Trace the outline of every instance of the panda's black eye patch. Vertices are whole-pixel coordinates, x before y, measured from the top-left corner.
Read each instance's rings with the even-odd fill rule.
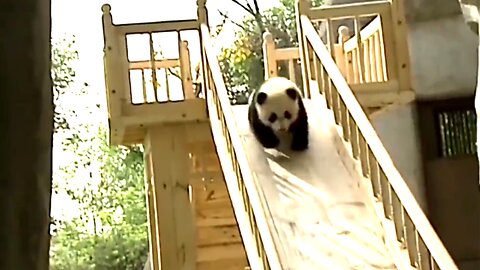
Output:
[[[259,94],[258,92],[256,99],[258,104],[260,105],[264,104],[268,96],[266,96],[268,95],[262,92],[260,92]]]
[[[291,119],[292,116],[290,112],[289,111],[285,111],[284,114],[284,118],[289,119]]]
[[[297,91],[295,89],[291,88],[290,88],[286,90],[286,94],[293,100],[296,100],[298,95],[297,96]]]
[[[274,123],[277,119],[278,118],[276,114],[274,113],[272,113],[268,119],[269,122]]]

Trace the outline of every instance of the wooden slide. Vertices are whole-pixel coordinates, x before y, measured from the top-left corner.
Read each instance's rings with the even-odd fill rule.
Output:
[[[349,155],[337,133],[332,112],[327,107],[322,97],[317,100],[305,100],[310,126],[310,148],[305,152],[292,152],[287,145],[281,145],[278,150],[262,148],[249,129],[247,118],[247,105],[232,106],[249,164],[265,198],[272,218],[269,222],[276,248],[280,249],[282,264],[287,262],[289,269],[396,269],[394,262],[384,242],[383,229],[374,211],[368,183],[355,169],[358,165]]]

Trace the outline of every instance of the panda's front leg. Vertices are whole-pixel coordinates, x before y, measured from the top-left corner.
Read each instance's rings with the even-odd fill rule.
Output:
[[[256,123],[252,125],[252,127],[254,132],[253,132],[258,141],[261,143],[264,148],[277,148],[280,142],[279,138],[276,136],[272,129],[260,123]]]
[[[309,144],[308,126],[308,122],[304,120],[304,122],[297,123],[291,131],[292,135],[291,149],[295,151],[302,151],[307,149]]]

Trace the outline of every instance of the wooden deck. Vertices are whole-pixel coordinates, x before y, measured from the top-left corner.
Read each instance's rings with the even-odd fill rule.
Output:
[[[269,210],[274,218],[270,223],[277,248],[286,258],[282,258],[282,264],[287,263],[289,267],[285,269],[397,269],[384,241],[383,229],[374,209],[363,179],[351,170],[353,161],[339,152],[333,117],[324,104],[307,100],[306,104],[310,126],[310,148],[306,152],[296,153],[289,151],[285,144],[277,150],[265,150],[259,146],[248,127],[246,105],[236,105],[233,109],[251,167],[254,171],[268,201]]]

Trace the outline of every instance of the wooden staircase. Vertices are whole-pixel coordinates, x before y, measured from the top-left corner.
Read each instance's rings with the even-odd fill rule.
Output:
[[[196,241],[197,253],[197,269],[202,270],[212,269],[241,270],[248,266],[248,262],[232,206],[213,141],[211,138],[201,143],[192,144],[191,148],[192,184],[193,204],[195,208],[195,218],[197,233]]]

